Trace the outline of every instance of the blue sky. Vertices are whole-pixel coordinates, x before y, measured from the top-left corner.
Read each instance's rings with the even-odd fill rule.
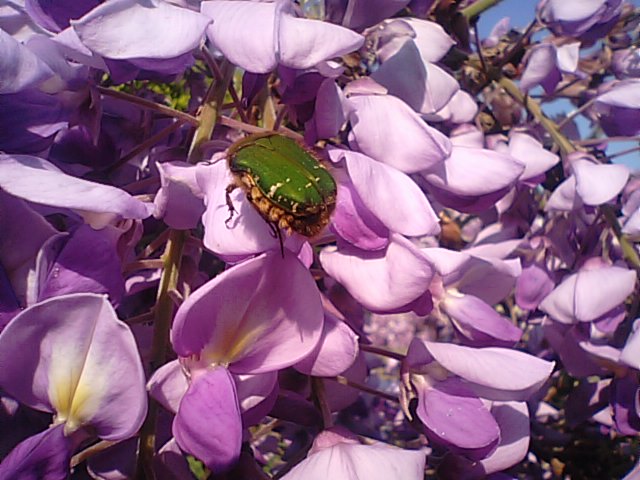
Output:
[[[537,0],[504,0],[481,15],[478,26],[481,39],[486,37],[494,25],[503,17],[510,17],[511,26],[523,30],[534,17]],[[567,100],[560,100],[550,104],[546,104],[542,107],[546,113],[550,115],[571,111],[576,108]],[[629,166],[636,171],[640,171],[640,152],[636,152],[615,158],[616,160]],[[637,142],[611,142],[606,152],[610,154],[628,149],[638,145]],[[587,137],[591,129],[591,123],[583,117],[579,116],[577,121],[579,130],[583,136]],[[640,7],[640,0],[631,0],[629,3]]]

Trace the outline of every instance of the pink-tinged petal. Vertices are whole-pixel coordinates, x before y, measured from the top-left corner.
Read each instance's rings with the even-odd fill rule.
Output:
[[[530,433],[530,422],[527,404],[523,402],[513,402],[494,402],[491,409],[491,413],[498,424],[500,431],[500,442],[496,450],[488,457],[480,460],[480,464],[487,475],[504,470],[516,464],[525,458],[529,449]]]
[[[103,296],[88,294],[74,294],[53,298],[30,307],[14,318],[0,335],[0,387],[20,401],[36,409],[56,412],[58,419],[65,421],[65,431],[72,432],[86,425],[92,427],[98,436],[107,440],[119,440],[133,435],[140,427],[146,414],[146,393],[144,389],[144,374],[133,335],[128,327],[118,319],[112,307]]]
[[[543,148],[542,144],[531,136],[524,133],[515,132],[510,134],[508,149],[508,153],[513,157],[525,165],[525,169],[520,178],[522,180],[526,180],[535,177],[544,173],[560,161],[560,157]]]
[[[323,322],[323,311],[319,293],[311,274],[294,255],[285,250],[284,258],[277,252],[265,254],[232,267],[195,291],[178,309],[171,332],[172,343],[176,352],[183,357],[198,355],[205,364],[229,364],[233,373],[260,373],[280,369],[298,362],[312,351],[320,338]],[[234,298],[234,302],[228,302],[227,298]]]
[[[226,187],[232,183],[232,178],[225,162],[220,161],[212,165],[206,165],[198,166],[196,173],[197,182],[205,197],[206,209],[202,218],[205,232],[203,240],[205,247],[217,254],[227,257],[244,257],[265,251],[278,248],[278,240],[273,235],[268,225],[248,201],[244,192],[240,189],[235,189],[230,195],[235,211],[232,216],[226,201]],[[231,215],[231,220],[227,222]]]
[[[365,207],[364,203],[357,193],[355,187],[343,170],[338,170],[334,176],[337,182],[337,196],[336,207],[332,216],[331,228],[342,238],[356,247],[366,250],[379,250],[385,248],[388,243],[389,231],[375,215]]]
[[[158,191],[154,200],[155,208],[154,217],[163,219],[166,224],[175,229],[190,229],[196,227],[205,210],[203,195],[197,182],[196,175],[197,167],[183,162],[166,162],[157,164],[160,177],[161,187]]]
[[[389,95],[353,95],[348,99],[354,108],[349,117],[352,127],[350,142],[354,142],[361,152],[377,160],[392,166],[406,173],[413,173],[430,168],[441,163],[451,152],[451,145],[447,137],[435,129],[429,126],[406,104],[396,97]]]
[[[359,250],[327,248],[320,253],[320,260],[324,269],[348,290],[350,294],[366,308],[373,311],[382,312],[398,309],[415,300],[427,291],[433,272],[431,264],[411,242],[396,234],[392,234],[390,242],[386,250],[379,252],[368,252]]]
[[[326,22],[317,20],[298,18],[283,12],[279,19],[278,29],[278,60],[282,65],[297,69],[308,69],[323,61],[331,59],[359,49],[365,41],[363,36],[346,28]],[[286,5],[290,7],[290,3],[286,1]]]
[[[178,411],[180,403],[189,386],[188,380],[181,365],[178,360],[174,360],[165,364],[155,371],[147,384],[147,389],[151,397],[153,398],[169,411],[175,414]]]
[[[0,187],[11,194],[32,202],[57,207],[70,208],[84,217],[86,222],[95,228],[102,228],[118,216],[126,218],[143,219],[150,215],[153,207],[136,199],[124,191],[114,187],[91,182],[65,174],[52,164],[40,158],[26,155],[0,155],[0,168],[3,174],[0,178]]]
[[[441,382],[437,382],[432,385],[424,384],[417,388],[418,404],[416,411],[419,418],[426,428],[429,439],[457,453],[463,454],[471,459],[478,460],[485,457],[495,449],[500,439],[500,431],[497,423],[482,401],[458,379],[451,378]]]
[[[74,447],[72,438],[65,436],[63,425],[57,425],[38,434],[27,438],[16,446],[0,463],[0,478],[5,479],[61,480],[70,477],[70,462]]]
[[[111,59],[136,59],[140,58],[167,59],[178,57],[198,47],[204,36],[205,29],[210,22],[209,18],[197,12],[160,0],[145,2],[138,0],[113,0],[102,4],[80,19],[71,23],[82,43],[95,53]],[[139,28],[142,23],[146,28]]]
[[[223,0],[217,1],[205,1],[200,4],[202,13],[213,20],[213,24],[207,28],[207,36],[211,41],[224,55],[230,62],[250,72],[257,73],[268,73],[277,66],[276,51],[277,44],[276,3],[258,2],[243,2]]]
[[[454,194],[470,196],[478,196],[492,193],[510,186],[520,177],[524,170],[524,165],[519,162],[512,157],[492,150],[454,146],[449,157],[429,171],[423,173],[424,178],[430,183],[437,187]]]
[[[620,361],[640,371],[640,325],[637,320],[634,323],[634,329],[627,339],[624,347],[622,350],[620,357]]]
[[[597,165],[585,160],[577,160],[572,162],[571,167],[576,179],[576,190],[584,204],[594,206],[605,203],[615,198],[622,190],[626,184],[630,173],[628,168],[623,165]]]
[[[419,50],[422,57],[425,61],[434,62],[441,60],[456,42],[445,32],[444,28],[437,23],[412,17],[406,17],[399,20],[405,23],[409,24],[415,33],[414,41]]]
[[[19,92],[32,87],[36,87],[46,80],[54,76],[54,73],[48,65],[25,46],[20,43],[2,29],[0,29],[0,94],[7,94]]]
[[[348,173],[358,194],[367,208],[391,230],[407,236],[436,235],[440,230],[438,218],[423,192],[411,178],[398,170],[385,164],[373,160],[364,155],[354,152],[344,151]],[[393,210],[388,207],[394,205]]]
[[[494,398],[500,400],[525,400],[547,380],[555,366],[554,362],[549,362],[520,351],[497,347],[475,348],[452,344],[413,340],[409,350],[417,350],[411,354],[416,357],[433,358],[445,368],[456,375],[475,385],[474,391],[488,390],[481,392],[484,398]]]
[[[615,266],[589,270],[584,269],[567,277],[540,303],[539,308],[550,315],[556,321],[567,324],[593,321],[625,301],[626,297],[632,293],[635,285],[636,275],[632,270]]]
[[[353,364],[358,354],[358,336],[342,321],[331,314],[325,313],[325,319],[321,338],[313,352],[293,367],[304,374],[321,377],[335,376],[341,374]]]
[[[282,480],[299,480],[352,479],[383,480],[397,479],[408,480],[422,480],[424,476],[424,470],[426,459],[425,452],[405,450],[379,442],[368,445],[361,445],[352,436],[335,427],[331,430],[320,433],[316,439],[308,457],[293,468],[289,473],[284,476]]]
[[[478,298],[471,295],[462,295],[456,292],[450,292],[440,304],[440,308],[448,315],[457,331],[464,337],[465,343],[475,346],[497,346],[512,347],[519,341],[523,332],[506,317],[500,315],[490,306]]]
[[[536,264],[532,264],[523,269],[521,275],[517,278],[515,296],[516,301],[519,307],[526,310],[535,310],[543,299],[553,290],[555,284],[548,271],[544,268]]]
[[[528,60],[521,79],[520,85],[523,90],[527,91],[536,86],[542,84],[547,94],[553,93],[557,84],[561,79],[561,75],[557,67],[557,58],[555,45],[548,43],[534,45],[529,53]]]
[[[279,393],[278,380],[278,375],[276,371],[267,373],[254,375],[239,375],[234,378],[236,386],[237,395],[242,417],[242,421],[245,428],[258,423],[270,412],[276,402]]]
[[[178,413],[174,420],[172,431],[180,448],[203,462],[212,470],[218,472],[228,469],[236,462],[240,454],[242,438],[242,426],[235,384],[229,371],[222,367],[217,367],[196,378],[192,383],[181,401]]]
[[[108,294],[112,303],[117,304],[121,301],[124,291],[124,279],[122,275],[122,264],[116,247],[120,232],[109,229],[95,230],[87,225],[82,225],[67,238],[61,236],[46,242],[38,256],[35,274],[37,285],[32,285],[35,290],[33,302],[70,293],[85,293]],[[89,251],[94,252],[89,256],[85,253]]]

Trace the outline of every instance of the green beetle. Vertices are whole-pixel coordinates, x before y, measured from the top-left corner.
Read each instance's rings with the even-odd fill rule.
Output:
[[[249,201],[280,238],[280,228],[290,234],[294,231],[308,237],[316,236],[328,224],[330,216],[335,207],[337,190],[336,183],[329,171],[323,166],[313,152],[289,137],[273,132],[268,132],[251,135],[233,144],[228,150],[227,157],[230,170],[236,179],[227,189],[227,203],[230,209],[231,219],[234,211],[229,195],[237,187],[243,188]]]

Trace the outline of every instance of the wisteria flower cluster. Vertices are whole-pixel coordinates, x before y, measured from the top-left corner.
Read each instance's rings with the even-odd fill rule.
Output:
[[[483,39],[476,22],[497,0],[270,0],[77,0],[73,1],[7,0],[0,5],[0,479],[301,479],[376,480],[551,478],[637,478],[640,423],[640,295],[640,178],[607,150],[616,141],[640,141],[640,9],[622,0],[540,0],[528,29],[512,29],[505,18]],[[547,106],[560,97],[572,103],[573,112],[552,117]]]

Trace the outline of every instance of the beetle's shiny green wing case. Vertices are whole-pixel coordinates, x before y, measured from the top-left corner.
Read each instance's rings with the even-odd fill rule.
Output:
[[[276,205],[293,214],[313,213],[325,208],[327,203],[334,203],[336,195],[336,183],[331,175],[310,152],[306,150],[293,139],[273,133],[250,136],[232,146],[229,151],[229,164],[232,172],[238,174],[242,173],[249,174],[255,184],[265,196]]]

